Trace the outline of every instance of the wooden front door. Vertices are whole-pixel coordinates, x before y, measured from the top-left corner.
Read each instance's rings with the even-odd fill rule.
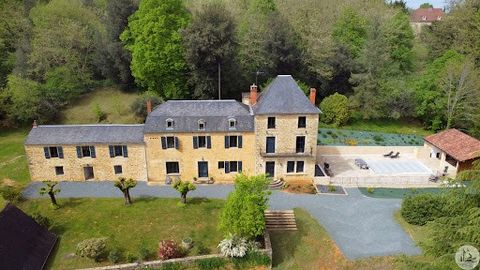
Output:
[[[275,162],[273,161],[267,161],[266,164],[265,168],[265,172],[268,176],[273,178],[275,175]]]
[[[88,166],[84,167],[84,174],[85,180],[89,180],[94,179],[94,171],[92,166]]]
[[[204,161],[199,161],[198,164],[198,176],[199,178],[203,178],[208,177],[208,162]]]

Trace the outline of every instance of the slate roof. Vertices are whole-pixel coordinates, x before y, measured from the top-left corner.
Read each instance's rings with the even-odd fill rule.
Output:
[[[164,132],[204,132],[198,130],[198,121],[202,119],[205,123],[205,132],[224,132],[229,131],[229,124],[228,120],[233,117],[236,121],[236,127],[235,131],[254,131],[254,120],[251,112],[249,106],[234,100],[169,100],[155,108],[148,116],[145,123],[145,133]],[[172,119],[174,122],[174,129],[167,129],[166,124],[166,119]]]
[[[454,158],[458,161],[464,161],[469,160],[480,157],[480,140],[472,137],[456,129],[448,129],[450,130],[443,131],[436,134],[425,137],[424,140],[429,143],[443,151]]]
[[[418,8],[412,12],[410,18],[412,22],[432,22],[436,21],[441,20],[444,15],[443,9],[439,8]]]
[[[117,125],[113,124],[111,125],[40,125],[36,128],[32,128],[25,141],[25,145],[68,145],[91,144],[111,144],[115,143],[122,144],[141,144],[144,142],[143,137],[143,133],[144,125]]]
[[[276,114],[319,114],[320,110],[316,106],[312,105],[304,93],[300,88],[291,75],[278,75],[267,87],[260,95],[257,102],[253,107],[254,113],[255,115]]]
[[[0,269],[18,270],[31,269],[43,269],[57,240],[57,236],[38,224],[30,217],[13,205],[9,204],[0,212]]]

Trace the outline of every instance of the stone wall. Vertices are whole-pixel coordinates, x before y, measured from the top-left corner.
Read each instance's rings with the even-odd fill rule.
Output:
[[[215,182],[233,182],[236,172],[226,173],[224,169],[218,169],[218,161],[242,161],[242,168],[244,173],[249,175],[254,173],[254,136],[253,132],[230,132],[228,133],[168,133],[146,134],[145,138],[147,162],[148,174],[148,180],[155,182],[165,182],[167,176],[166,169],[166,161],[175,161],[179,162],[180,171],[179,174],[172,174],[171,177],[178,177],[184,180],[192,181],[193,177],[198,177],[198,161],[208,161],[208,176],[214,178]],[[211,136],[211,149],[203,148],[194,149],[193,144],[193,136]],[[161,136],[174,136],[178,137],[179,145],[179,149],[172,148],[166,149],[162,149],[161,140]],[[242,148],[235,147],[225,148],[225,135],[242,135]]]
[[[94,171],[94,180],[115,180],[119,177],[131,178],[141,181],[146,181],[147,177],[145,153],[145,148],[143,144],[131,144],[127,145],[128,151],[128,157],[117,157],[111,158],[109,154],[109,149],[108,145],[100,144],[92,144],[95,146],[96,158],[87,157],[77,158],[76,145],[62,145],[64,158],[45,158],[44,150],[43,146],[26,145],[25,149],[32,182],[33,181],[43,181],[47,180],[56,181],[85,181],[84,170],[84,166],[92,166]],[[56,175],[55,166],[63,166],[64,171],[64,175]],[[115,174],[114,169],[114,165],[122,165],[122,174]]]
[[[255,118],[255,131],[256,137],[255,146],[256,150],[255,155],[255,174],[265,173],[265,163],[268,161],[275,161],[275,179],[283,178],[285,181],[294,180],[305,180],[310,181],[313,179],[315,167],[318,127],[318,115],[273,115],[276,119],[276,125],[274,129],[267,129],[268,115],[257,115]],[[304,173],[287,173],[287,161],[305,161]],[[296,136],[305,136],[305,154],[299,155],[295,153],[296,147]],[[266,137],[275,136],[275,154],[262,154],[266,152]],[[298,128],[298,116],[307,116],[306,128]]]

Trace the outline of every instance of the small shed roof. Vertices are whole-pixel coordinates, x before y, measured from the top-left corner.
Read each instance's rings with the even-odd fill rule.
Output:
[[[40,125],[37,127],[32,128],[25,141],[25,145],[67,145],[90,144],[130,144],[143,144],[143,133],[144,125],[127,125],[105,124],[98,124],[96,125]]]
[[[425,136],[424,140],[429,143],[443,151],[454,158],[458,161],[464,161],[474,159],[480,157],[480,140],[470,136],[456,129],[449,129],[426,137]]]
[[[43,269],[57,240],[57,236],[38,224],[29,216],[12,204],[8,204],[0,213],[0,269],[20,270],[29,269]]]

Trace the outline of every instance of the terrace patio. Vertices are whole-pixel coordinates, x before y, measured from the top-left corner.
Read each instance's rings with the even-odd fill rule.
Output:
[[[316,184],[324,184],[329,183],[347,186],[380,187],[425,187],[440,186],[439,182],[435,183],[428,180],[430,176],[439,174],[438,167],[433,161],[425,157],[424,148],[415,146],[319,146],[317,150],[317,164],[323,168],[325,163],[329,163],[330,176],[320,177],[315,178]],[[355,164],[358,159],[362,160],[368,165],[368,169],[363,169]],[[398,158],[383,157],[390,152],[396,153],[400,153]]]

